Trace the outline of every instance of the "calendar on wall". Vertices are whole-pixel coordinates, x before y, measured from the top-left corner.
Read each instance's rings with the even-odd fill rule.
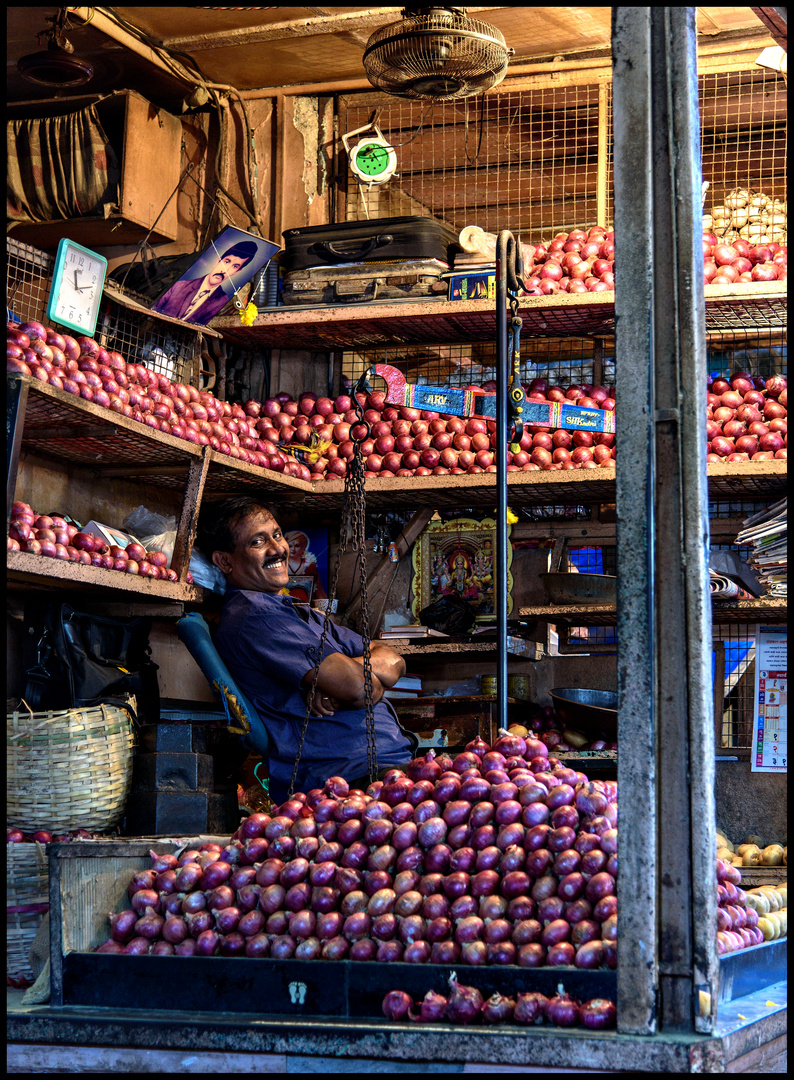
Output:
[[[753,772],[787,772],[787,627],[783,625],[770,625],[758,624],[756,628],[756,658],[753,737],[751,755],[751,768]]]

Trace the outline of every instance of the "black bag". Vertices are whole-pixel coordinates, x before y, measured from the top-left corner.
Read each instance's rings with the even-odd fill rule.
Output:
[[[143,244],[140,253],[140,258],[117,267],[107,275],[110,279],[142,296],[155,301],[180,278],[198,258],[197,253],[168,256],[157,256],[150,244]]]
[[[160,701],[157,674],[158,666],[150,658],[149,635],[151,628],[151,617],[113,618],[79,612],[66,603],[57,603],[26,610],[23,659],[27,658],[25,700],[34,711],[41,711],[88,707],[103,703],[116,704],[129,709],[140,723],[158,723]],[[127,695],[135,695],[137,712],[130,708]]]
[[[283,234],[285,250],[281,262],[286,273],[322,266],[333,266],[342,264],[436,259],[450,266],[459,247],[459,231],[434,217],[416,215],[399,217],[373,219],[320,226],[310,226],[285,230]]]
[[[421,624],[444,633],[455,635],[466,634],[476,620],[476,614],[469,604],[462,598],[455,594],[443,596],[419,612],[419,619]]]

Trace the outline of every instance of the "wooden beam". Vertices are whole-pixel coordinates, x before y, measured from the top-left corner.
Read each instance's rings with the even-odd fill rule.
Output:
[[[368,605],[374,605],[385,599],[392,580],[396,565],[387,554],[380,561],[367,582],[367,593]],[[396,543],[399,559],[405,555],[431,518],[434,512],[433,508],[424,508],[417,511],[405,527]],[[361,605],[360,589],[339,616],[349,620],[354,620],[359,616]]]

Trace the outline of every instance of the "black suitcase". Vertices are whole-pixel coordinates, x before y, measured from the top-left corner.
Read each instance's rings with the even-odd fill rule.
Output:
[[[408,260],[436,259],[451,267],[455,251],[459,249],[458,232],[451,226],[432,217],[420,216],[404,216],[289,229],[283,233],[285,251],[280,262],[286,273],[318,267],[367,262],[404,262]]]

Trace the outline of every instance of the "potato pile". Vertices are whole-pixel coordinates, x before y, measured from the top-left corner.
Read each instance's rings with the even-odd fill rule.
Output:
[[[746,868],[757,866],[768,867],[787,866],[787,847],[777,842],[765,842],[761,836],[754,834],[747,835],[742,843],[736,846],[722,833],[718,829],[717,834],[717,857],[733,865]]]
[[[786,202],[763,193],[740,187],[729,192],[725,197],[723,204],[712,207],[711,214],[704,214],[703,225],[704,231],[712,232],[730,242],[740,237],[755,246],[772,242],[787,244],[787,206]]]
[[[758,915],[757,927],[763,935],[765,942],[787,936],[787,886],[784,882],[774,886],[766,885],[745,891],[746,907],[754,909]]]

